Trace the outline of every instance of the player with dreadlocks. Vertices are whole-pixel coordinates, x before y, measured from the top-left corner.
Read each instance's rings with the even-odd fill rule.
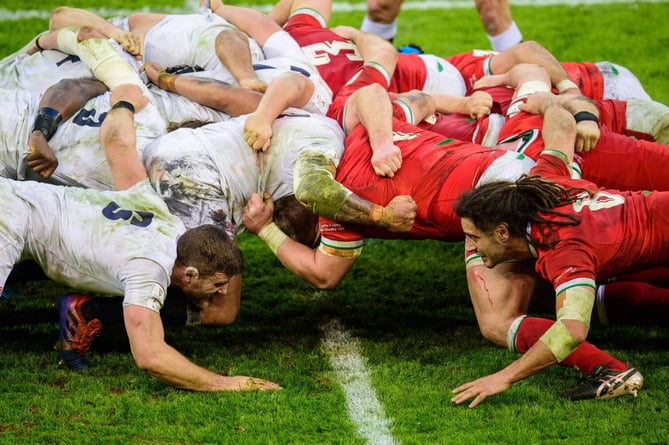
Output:
[[[587,337],[597,281],[627,272],[665,265],[669,262],[669,192],[625,192],[603,189],[590,182],[570,179],[569,165],[573,158],[576,127],[573,115],[540,96],[528,100],[525,111],[544,113],[544,134],[556,135],[546,142],[546,146],[553,148],[544,150],[530,174],[514,182],[489,183],[462,195],[456,207],[468,244],[481,258],[487,267],[510,261],[534,261],[534,268],[538,275],[551,282],[555,290],[557,320],[519,359],[500,371],[454,389],[453,402],[460,403],[473,398],[470,407],[476,406],[486,397],[506,390],[514,383],[567,358]],[[609,384],[600,386],[607,396],[615,396],[616,392],[636,393],[642,384],[642,376],[631,366],[624,369],[598,369],[599,378]],[[560,131],[546,131],[549,125],[558,125]]]

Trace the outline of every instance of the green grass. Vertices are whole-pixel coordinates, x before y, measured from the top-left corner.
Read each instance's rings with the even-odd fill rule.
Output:
[[[90,373],[81,375],[58,368],[53,347],[58,335],[55,310],[56,298],[68,289],[49,282],[26,283],[14,287],[23,297],[12,303],[0,301],[0,443],[55,444],[85,443],[186,444],[364,444],[348,416],[345,396],[321,346],[321,324],[337,317],[360,342],[377,395],[392,423],[392,435],[403,444],[497,444],[501,443],[552,444],[661,444],[669,442],[669,328],[665,326],[593,326],[590,340],[621,358],[633,362],[645,375],[645,387],[637,398],[573,403],[558,396],[563,389],[580,383],[578,372],[556,366],[530,378],[472,410],[450,403],[451,388],[501,368],[516,356],[490,344],[479,334],[466,290],[460,243],[373,241],[337,290],[321,293],[288,273],[256,238],[245,234],[239,239],[246,258],[242,310],[236,323],[226,328],[167,329],[167,341],[196,362],[221,373],[258,376],[280,383],[284,388],[281,392],[204,394],[175,390],[149,378],[134,366],[122,328],[111,327],[94,343]],[[631,68],[655,99],[669,104],[666,79],[669,3],[566,7],[513,7],[513,14],[526,39],[538,40],[563,60],[610,60]],[[474,8],[425,12],[402,11],[397,43],[419,42],[427,51],[445,55],[488,45]],[[45,18],[3,22],[0,28],[0,57],[21,47],[48,24]],[[359,25],[363,13],[335,14],[332,23]],[[138,8],[133,2],[105,3],[110,8]],[[180,2],[152,3],[157,8],[180,7]],[[18,2],[12,8],[35,8],[34,3]],[[50,10],[61,3],[42,2],[38,7]],[[80,1],[75,5],[96,8],[99,3]]]

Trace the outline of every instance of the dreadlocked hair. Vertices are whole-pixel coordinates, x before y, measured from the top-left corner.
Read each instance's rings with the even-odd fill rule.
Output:
[[[557,241],[554,226],[576,225],[580,224],[580,219],[570,214],[554,210],[554,208],[577,200],[579,196],[573,192],[584,189],[566,188],[554,182],[538,176],[523,175],[516,182],[502,181],[491,182],[464,193],[457,202],[455,209],[457,216],[470,219],[476,227],[485,232],[491,232],[499,223],[506,223],[511,235],[525,238],[528,224],[542,226],[547,230],[540,230],[541,240],[527,240],[534,246],[540,248],[551,248]],[[558,220],[551,220],[539,215],[546,214],[559,216]]]

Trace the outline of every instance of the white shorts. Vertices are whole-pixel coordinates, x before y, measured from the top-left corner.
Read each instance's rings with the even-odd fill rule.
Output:
[[[523,175],[529,173],[530,169],[537,163],[524,154],[511,151],[508,151],[489,165],[480,178],[475,187],[491,182],[498,181],[515,181]]]
[[[461,73],[451,64],[444,59],[430,54],[422,54],[418,56],[424,61],[427,73],[425,84],[422,91],[436,93],[447,94],[460,97],[466,96],[466,85]]]
[[[652,100],[644,89],[640,81],[629,69],[617,64],[609,62],[597,62],[596,64],[602,75],[604,84],[603,99],[613,99],[626,100],[635,98],[637,99]]]

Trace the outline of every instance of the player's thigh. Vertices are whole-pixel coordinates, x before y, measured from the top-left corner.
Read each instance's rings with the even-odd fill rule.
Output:
[[[474,264],[470,263],[467,267],[467,275],[468,289],[479,327],[485,338],[501,346],[506,346],[506,335],[511,324],[518,316],[527,314],[530,302],[537,283],[537,276],[524,262],[508,263],[502,263],[493,268],[488,268],[482,264]]]

